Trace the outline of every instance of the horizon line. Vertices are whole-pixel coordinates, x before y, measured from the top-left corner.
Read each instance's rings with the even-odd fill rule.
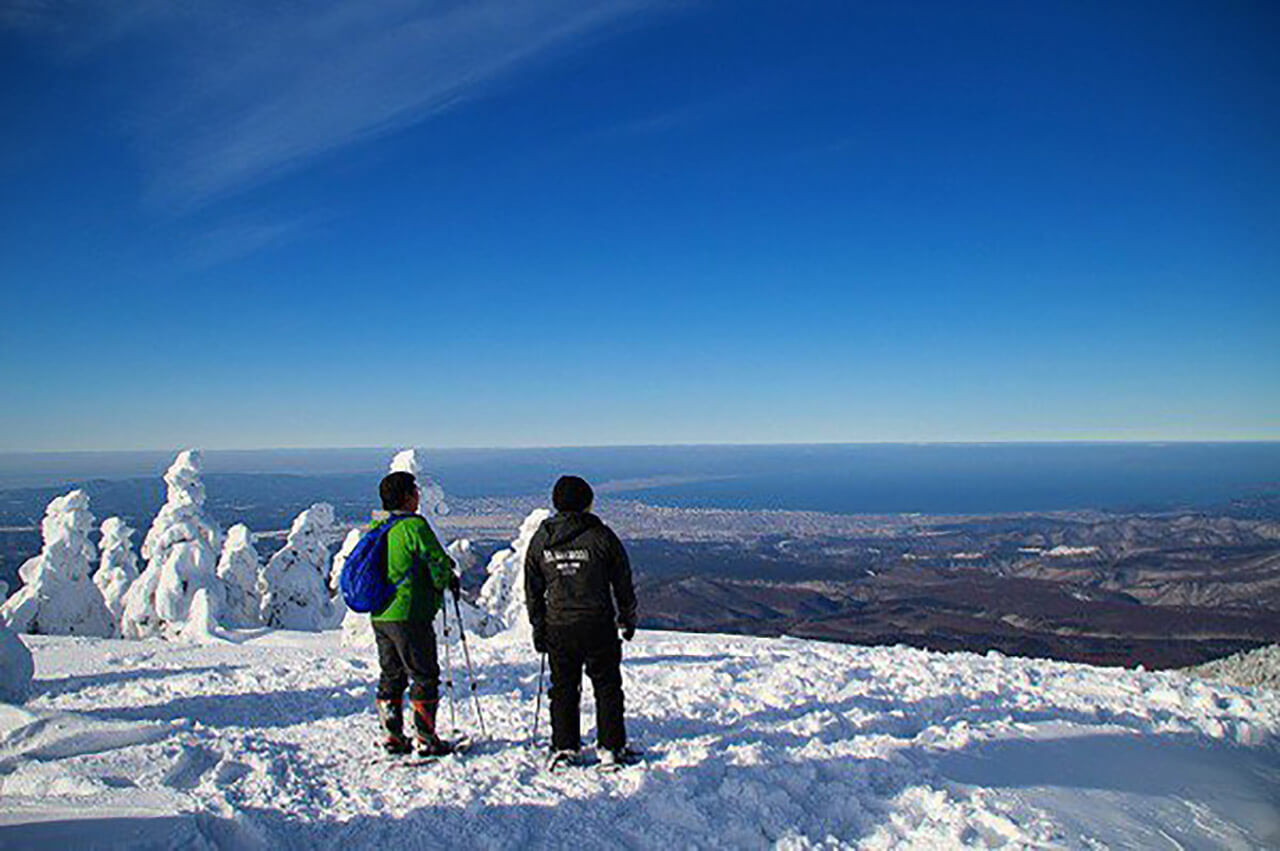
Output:
[[[196,445],[184,445],[167,448],[51,449],[0,449],[0,457],[11,456],[172,453],[194,448],[203,453],[385,451],[396,451],[406,448],[416,448],[442,452],[494,452],[617,449],[862,447],[887,446],[932,446],[967,447],[1093,445],[1122,445],[1145,446],[1179,445],[1280,444],[1280,437],[1259,437],[1255,438],[1183,438],[1167,439],[1155,438],[1139,439],[1107,438],[979,440],[878,440],[856,441],[619,443],[488,446],[464,445],[435,446],[418,443],[397,443],[381,445],[333,446],[204,447]]]

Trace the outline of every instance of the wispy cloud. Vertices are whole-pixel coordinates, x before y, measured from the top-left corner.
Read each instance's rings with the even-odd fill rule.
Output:
[[[211,268],[235,261],[257,252],[290,242],[328,220],[327,215],[311,214],[294,218],[275,218],[260,214],[242,214],[221,220],[199,231],[191,238],[187,253],[190,264],[195,270]]]
[[[138,118],[127,128],[137,145],[153,200],[185,209],[252,187],[345,147],[413,124],[505,82],[519,69],[635,18],[652,0],[468,0],[444,2],[409,0],[313,0],[309,2],[262,3],[257,0],[190,0],[181,3],[146,0],[11,0],[0,4],[0,24],[22,33],[42,35],[69,56],[102,55],[125,51],[155,68],[154,87],[143,99]]]

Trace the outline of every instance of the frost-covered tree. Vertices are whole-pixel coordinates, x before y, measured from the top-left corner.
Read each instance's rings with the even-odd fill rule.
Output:
[[[109,637],[114,633],[114,622],[101,593],[90,577],[97,550],[89,539],[95,520],[89,509],[89,496],[80,490],[74,490],[49,502],[42,524],[43,547],[40,554],[26,561],[18,571],[24,585],[0,607],[0,615],[8,626],[18,632],[45,634],[67,634]]]
[[[516,539],[511,542],[511,546],[494,554],[487,567],[488,577],[482,587],[478,600],[478,607],[487,615],[476,628],[484,635],[508,633],[518,638],[530,638],[532,633],[526,609],[523,576],[523,566],[531,539],[541,524],[551,513],[545,509],[536,509],[525,518],[520,527]]]
[[[341,594],[340,585],[341,574],[347,558],[358,543],[364,531],[358,527],[354,527],[349,530],[337,552],[333,558],[328,581],[328,588],[331,605],[331,616],[326,624],[326,628],[338,627],[345,623],[347,617],[351,614]]]
[[[271,558],[263,572],[260,587],[262,620],[265,625],[280,628],[317,631],[324,628],[332,617],[333,608],[330,600],[327,582],[330,570],[330,560],[326,540],[334,524],[333,507],[325,503],[316,503],[295,518],[284,547]]]
[[[446,548],[447,553],[453,560],[456,566],[456,570],[459,576],[465,576],[476,564],[478,560],[478,555],[475,551],[472,542],[468,539],[463,538],[452,541]]]
[[[0,702],[17,704],[25,702],[30,694],[34,671],[33,659],[29,650],[17,635],[4,624],[0,622]]]
[[[137,560],[131,541],[134,531],[121,517],[110,517],[102,522],[99,546],[101,554],[100,565],[92,579],[99,590],[112,617],[114,629],[118,631],[124,607],[124,598],[129,588],[139,575]]]
[[[157,515],[143,543],[142,551],[147,567],[126,594],[121,630],[125,638],[141,638],[155,635],[177,636],[189,614],[192,601],[197,591],[205,589],[208,606],[215,618],[220,616],[225,600],[224,588],[215,571],[223,535],[217,525],[204,511],[205,490],[201,480],[201,458],[198,450],[186,450],[179,454],[164,476],[167,487],[167,499]]]
[[[261,560],[253,544],[250,531],[244,524],[235,524],[228,530],[217,568],[217,575],[224,585],[226,597],[222,620],[226,626],[242,628],[254,627],[262,625],[260,587],[262,568]]]

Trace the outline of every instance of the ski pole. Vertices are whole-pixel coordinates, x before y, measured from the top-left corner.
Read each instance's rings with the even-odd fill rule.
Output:
[[[456,707],[456,700],[454,686],[454,670],[451,659],[450,634],[447,612],[447,606],[442,606],[441,610],[444,641],[443,641],[446,660],[446,683],[449,701],[450,722],[453,736],[457,734]]]
[[[537,737],[540,718],[540,708],[543,689],[546,660],[546,653],[540,654],[540,663],[537,694],[535,705],[535,710],[531,740],[532,746],[536,748],[537,744]]]
[[[454,604],[458,622],[459,632],[463,649],[465,662],[470,682],[470,688],[480,729],[481,737],[488,739],[477,691],[477,683],[475,677],[465,633],[466,632],[458,597],[454,595]]]

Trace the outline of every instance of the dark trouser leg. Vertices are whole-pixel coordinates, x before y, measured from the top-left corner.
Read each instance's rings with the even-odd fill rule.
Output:
[[[400,702],[408,682],[408,678],[396,640],[397,629],[401,624],[373,622],[373,625],[380,669],[380,676],[377,694],[377,700]]]
[[[549,692],[552,727],[552,750],[579,750],[581,745],[580,720],[580,702],[583,659],[572,630],[562,628],[548,627],[548,657],[551,673],[551,685]]]
[[[436,728],[440,674],[435,636],[431,622],[414,622],[405,623],[405,641],[402,647],[402,659],[412,680],[409,695],[412,709],[416,738],[422,743],[433,743],[437,737]]]
[[[403,662],[412,680],[409,699],[434,703],[438,701],[440,673],[436,640],[431,622],[413,622],[405,622],[405,642],[401,651]]]
[[[620,749],[627,743],[624,719],[624,701],[621,670],[621,642],[614,627],[608,625],[592,631],[585,660],[586,672],[591,680],[597,707],[597,745],[610,751]]]

